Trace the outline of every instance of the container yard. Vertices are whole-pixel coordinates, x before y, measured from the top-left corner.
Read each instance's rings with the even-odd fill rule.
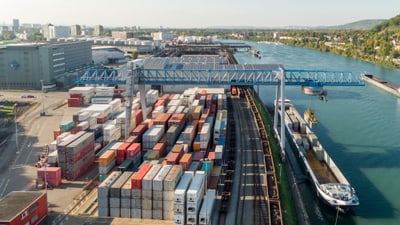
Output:
[[[49,145],[48,162],[45,167],[38,168],[38,180],[45,181],[53,187],[58,187],[63,180],[76,180],[92,166],[96,166],[98,175],[97,202],[97,215],[101,217],[110,217],[167,220],[177,224],[209,224],[217,194],[217,185],[220,177],[222,160],[226,135],[227,115],[227,97],[223,89],[212,90],[218,94],[207,94],[207,89],[189,88],[181,94],[164,94],[160,96],[157,90],[146,90],[145,97],[148,111],[147,116],[143,115],[138,92],[132,102],[132,119],[127,122],[125,115],[124,98],[115,98],[115,92],[123,95],[124,91],[103,87],[76,87],[69,90],[68,107],[80,107],[70,120],[61,122],[58,128],[53,131],[54,141]],[[129,136],[124,137],[126,124],[129,123]]]

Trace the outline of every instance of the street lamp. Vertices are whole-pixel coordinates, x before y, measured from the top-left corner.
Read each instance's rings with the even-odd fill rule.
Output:
[[[16,153],[19,154],[18,136],[18,135],[17,118],[16,120],[17,116],[17,108],[18,104],[16,102],[14,105],[14,116],[15,128],[15,132],[16,148]]]
[[[278,164],[279,168],[279,179],[278,183],[280,183],[281,179],[281,168],[282,164],[280,163]]]

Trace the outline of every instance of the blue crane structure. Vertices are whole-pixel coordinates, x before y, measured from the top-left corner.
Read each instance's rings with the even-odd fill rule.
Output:
[[[364,86],[364,83],[359,75],[354,75],[348,71],[308,70],[286,70],[281,64],[227,64],[224,57],[220,57],[216,56],[199,59],[193,58],[184,61],[180,58],[161,58],[155,57],[144,60],[136,60],[128,62],[127,66],[117,69],[88,69],[75,83],[79,85],[94,84],[111,85],[126,84],[127,89],[126,92],[127,101],[126,105],[127,121],[130,121],[131,105],[133,93],[133,85],[138,85],[139,93],[145,93],[145,85],[199,85],[220,86],[224,85],[247,86],[272,85],[276,86],[276,99],[285,99],[285,86],[319,87],[328,86]],[[281,152],[282,158],[285,159],[285,128],[284,124],[285,118],[284,113],[280,113],[281,124],[279,133],[278,128],[278,107],[275,107],[274,120],[274,129],[280,140]],[[146,105],[145,98],[145,94],[140,95],[142,105]],[[280,101],[282,110],[285,106],[285,101]],[[144,108],[143,115],[147,114]]]

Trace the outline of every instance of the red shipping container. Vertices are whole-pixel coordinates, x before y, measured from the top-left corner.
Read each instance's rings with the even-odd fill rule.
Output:
[[[164,106],[165,108],[166,104],[166,100],[164,99],[158,99],[154,104],[154,108],[157,108],[159,106]]]
[[[166,144],[165,142],[163,143],[158,143],[154,146],[152,150],[154,151],[158,151],[159,153],[159,157],[164,157],[165,155]]]
[[[135,123],[138,124],[142,123],[143,121],[143,112],[140,108],[139,110],[136,110],[135,113]]]
[[[193,154],[192,161],[199,161],[204,158],[204,153],[199,151],[197,152],[196,152]]]
[[[70,95],[70,98],[82,98],[82,93],[70,93],[69,97]]]
[[[145,132],[148,128],[147,124],[141,124],[137,126],[131,133],[132,136],[137,136],[141,137]]]
[[[142,181],[144,177],[147,173],[152,167],[152,165],[150,164],[143,164],[139,169],[139,170],[132,175],[131,181],[131,185],[132,189],[142,189]]]
[[[115,88],[117,89],[114,89],[114,94],[119,94],[124,93],[124,89],[119,88]]]
[[[168,100],[170,96],[170,94],[163,94],[160,98],[160,100],[163,100],[168,101]],[[167,103],[167,102],[166,101],[166,103]]]
[[[182,167],[184,171],[187,171],[192,161],[192,155],[188,153],[187,153],[183,155],[179,162],[179,163]]]
[[[40,169],[39,167],[37,171],[38,175],[38,179],[45,179],[45,174],[47,179],[56,179],[60,178],[61,180],[61,168],[59,167],[41,167]]]
[[[126,142],[122,143],[118,148],[116,153],[117,155],[117,157],[126,157],[126,150],[128,149],[131,144],[132,143]]]
[[[168,154],[167,159],[167,164],[170,165],[177,165],[179,162],[180,158],[179,153],[174,153],[172,152]]]
[[[199,120],[193,120],[192,123],[193,128],[194,126],[194,130],[197,130],[198,128]]]
[[[54,130],[53,133],[54,140],[56,140],[56,139],[60,134],[61,136],[62,131],[61,133],[61,130],[58,128]]]
[[[126,154],[127,152],[126,157],[132,158],[136,156],[137,156],[138,152],[139,154],[141,150],[141,144],[139,143],[132,143],[128,148]]]
[[[218,181],[219,177],[214,176],[210,176],[207,180],[207,184],[206,182],[207,187],[205,188],[210,189],[217,189],[218,183]]]

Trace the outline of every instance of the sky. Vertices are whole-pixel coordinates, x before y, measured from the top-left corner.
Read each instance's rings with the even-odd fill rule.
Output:
[[[106,27],[138,26],[156,28],[161,26],[165,28],[203,28],[219,26],[228,26],[232,27],[243,26],[266,27],[299,26],[327,26],[340,25],[367,19],[388,19],[400,14],[400,0],[336,0],[330,1],[320,0],[196,0],[74,0],[0,0],[1,4],[0,15],[0,25],[11,25],[13,18],[19,19],[20,23],[35,23],[40,24],[51,23],[55,25],[70,25],[75,24],[91,26],[100,24]]]

